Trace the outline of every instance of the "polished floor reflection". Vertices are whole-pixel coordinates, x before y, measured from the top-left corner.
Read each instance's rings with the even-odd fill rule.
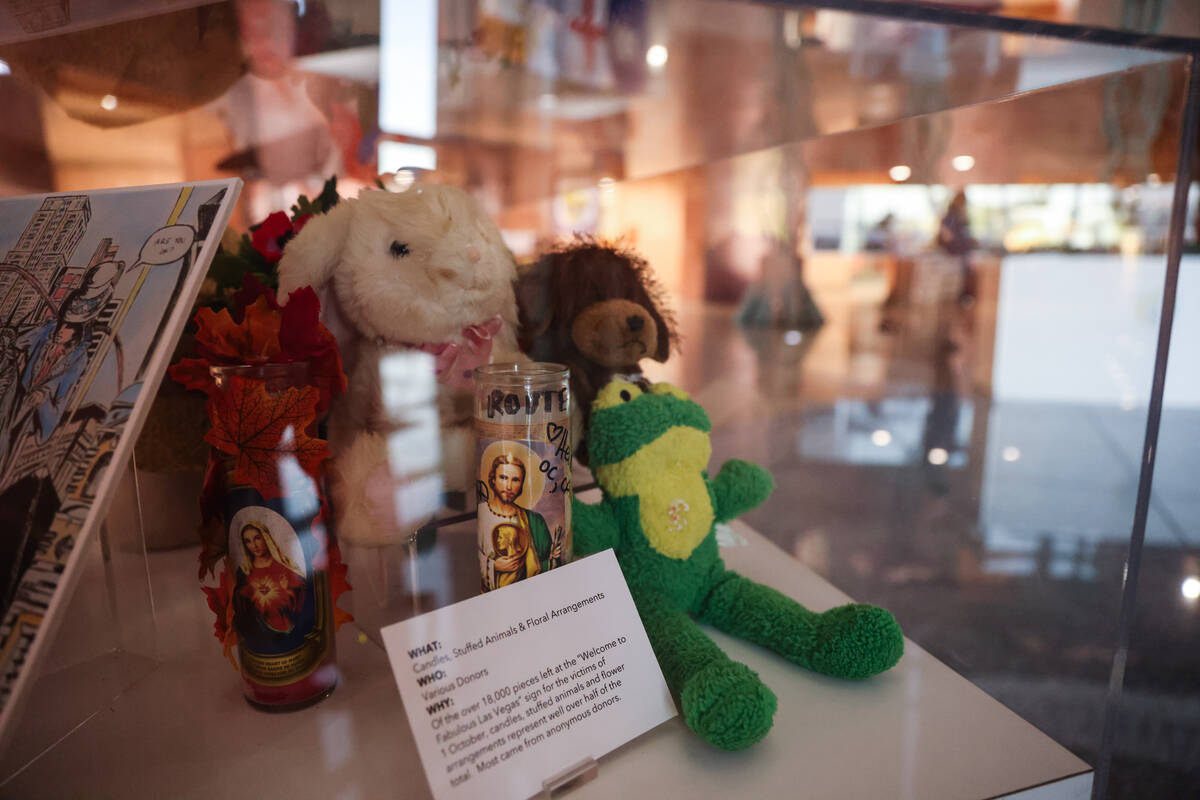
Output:
[[[748,330],[738,325],[736,309],[687,304],[681,309],[682,355],[651,376],[679,382],[709,409],[714,422],[714,463],[737,455],[770,467],[780,487],[763,507],[745,516],[758,530],[852,596],[891,608],[910,637],[1092,764],[1097,761],[1137,484],[1162,274],[1161,259],[1124,264],[1125,280],[1111,278],[1105,256],[1038,256],[1035,271],[1020,257],[976,259],[974,297],[960,298],[957,271],[943,263],[918,260],[908,301],[883,309],[886,269],[838,257],[811,260],[806,279],[827,322],[818,331]],[[1109,797],[1191,797],[1200,785],[1200,601],[1189,597],[1187,577],[1200,574],[1200,406],[1180,368],[1173,370],[1164,422]],[[1186,360],[1193,345],[1180,340],[1200,314],[1190,280],[1200,265],[1185,261],[1174,355]],[[1017,290],[1027,283],[1044,305],[1033,316]],[[1090,358],[1107,371],[1087,386]],[[1080,316],[1100,318],[1091,331]],[[1110,298],[1097,312],[1097,292]]]

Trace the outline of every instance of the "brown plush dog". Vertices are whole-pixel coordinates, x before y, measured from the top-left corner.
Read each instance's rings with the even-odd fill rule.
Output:
[[[615,374],[641,378],[640,361],[646,357],[665,363],[677,338],[674,318],[664,301],[665,294],[645,260],[633,252],[589,238],[578,237],[575,241],[545,254],[519,274],[516,289],[520,318],[519,341],[522,350],[534,360],[562,363],[571,368],[572,432],[575,456],[587,464],[586,446],[582,439],[595,395]]]

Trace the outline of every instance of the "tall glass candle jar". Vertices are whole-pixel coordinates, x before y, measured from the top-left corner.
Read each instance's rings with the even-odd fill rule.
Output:
[[[292,363],[211,367],[218,393],[225,393],[229,401],[216,406],[231,418],[213,421],[231,429],[251,429],[258,438],[237,455],[221,454],[225,475],[224,519],[227,538],[226,571],[231,577],[233,621],[245,697],[251,704],[274,711],[309,705],[332,692],[338,681],[335,653],[333,599],[329,569],[330,538],[322,476],[306,469],[296,454],[299,437],[316,431],[294,430],[304,422],[304,413],[295,413],[308,382],[308,364]],[[237,477],[238,468],[255,468],[267,477],[252,482]],[[295,425],[277,422],[281,419],[294,419]],[[309,416],[309,426],[314,429],[317,421]]]
[[[572,554],[571,525],[571,500],[572,496],[569,371],[564,365],[549,363],[483,365],[475,370],[475,406],[477,489],[477,538],[482,591],[490,591],[536,575],[570,562]]]
[[[373,426],[383,438],[387,454],[386,467],[373,469],[363,488],[366,499],[374,507],[370,538],[359,535],[352,541],[339,535],[339,545],[354,578],[355,589],[350,598],[357,627],[383,648],[382,628],[421,613],[425,604],[445,605],[452,582],[442,579],[435,567],[422,567],[436,533],[426,526],[443,506],[444,486],[442,467],[442,432],[437,404],[436,361],[430,353],[407,349],[394,349],[381,354],[378,361],[379,393],[371,402],[378,410]]]

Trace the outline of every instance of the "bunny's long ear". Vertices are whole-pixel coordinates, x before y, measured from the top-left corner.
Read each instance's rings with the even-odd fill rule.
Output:
[[[324,214],[312,218],[286,246],[278,268],[279,280],[277,295],[281,303],[286,304],[290,293],[303,286],[311,286],[315,291],[321,306],[320,320],[331,332],[339,344],[344,368],[348,374],[354,369],[355,350],[351,345],[356,335],[354,326],[346,319],[336,300],[332,283],[333,271],[340,261],[349,233],[356,200],[342,199],[334,208]]]
[[[299,233],[286,246],[278,268],[279,279],[278,296],[285,300],[291,292],[303,286],[311,286],[321,298],[323,303],[327,294],[326,288],[341,257],[348,235],[356,201],[351,199],[343,199],[327,213],[312,217]]]

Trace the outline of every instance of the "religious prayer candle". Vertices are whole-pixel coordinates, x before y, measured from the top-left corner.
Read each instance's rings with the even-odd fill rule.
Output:
[[[223,508],[226,538],[225,583],[245,697],[255,706],[272,709],[294,708],[312,703],[331,693],[337,683],[330,557],[332,542],[326,517],[322,472],[304,457],[313,444],[307,437],[316,424],[311,412],[316,390],[309,391],[306,362],[210,368],[217,385],[218,402],[210,405],[214,426],[244,446],[220,454],[226,473]],[[254,430],[261,441],[251,441],[237,431]],[[292,411],[308,407],[308,417]]]
[[[549,363],[492,364],[475,370],[475,408],[477,479],[477,538],[482,592],[491,591],[568,563],[572,559],[571,530],[571,502],[572,498],[569,371],[564,365]]]

